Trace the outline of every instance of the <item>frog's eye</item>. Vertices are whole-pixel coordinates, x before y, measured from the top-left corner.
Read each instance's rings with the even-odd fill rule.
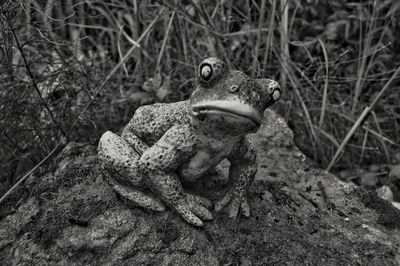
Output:
[[[224,62],[217,58],[210,57],[203,60],[199,65],[197,69],[198,80],[203,87],[211,87],[217,83],[222,77],[228,73],[228,70],[226,65]]]
[[[200,74],[201,78],[206,81],[210,80],[213,74],[213,71],[210,65],[206,64],[205,63],[202,67],[201,65]]]
[[[277,101],[280,97],[280,90],[276,89],[277,90],[274,90],[272,97],[274,101]]]

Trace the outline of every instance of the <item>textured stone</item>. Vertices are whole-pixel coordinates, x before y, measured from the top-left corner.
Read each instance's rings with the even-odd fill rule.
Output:
[[[304,265],[398,265],[400,261],[400,218],[400,211],[387,202],[377,197],[375,191],[366,191],[341,182],[334,176],[318,168],[297,149],[293,142],[293,135],[282,119],[271,111],[267,111],[261,130],[251,137],[258,152],[259,167],[255,182],[250,191],[249,203],[252,211],[251,218],[229,219],[227,213],[215,213],[213,222],[205,222],[204,228],[191,227],[168,208],[166,212],[154,213],[124,204],[106,183],[96,155],[95,147],[85,144],[70,143],[55,161],[55,171],[42,176],[38,176],[21,190],[20,201],[6,201],[0,208],[4,209],[0,222],[0,265],[195,265],[254,265],[277,264]],[[187,189],[193,193],[202,195],[214,201],[221,199],[226,191],[220,177],[214,178],[210,176],[207,181],[199,181]],[[222,169],[219,173],[226,173],[226,169]]]

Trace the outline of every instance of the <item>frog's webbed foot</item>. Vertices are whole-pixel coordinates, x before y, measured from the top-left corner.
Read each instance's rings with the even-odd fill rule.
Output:
[[[229,206],[228,207],[229,218],[233,218],[237,217],[240,209],[241,213],[246,217],[250,217],[250,208],[245,193],[240,193],[236,191],[229,191],[224,197],[224,198],[219,201],[215,204],[215,211],[218,212],[222,210],[225,206]]]
[[[203,226],[202,220],[212,220],[213,218],[212,214],[209,210],[212,206],[212,202],[207,199],[200,196],[185,193],[183,198],[177,202],[171,205],[176,211],[184,220],[193,225],[198,226]]]
[[[131,203],[132,203],[137,206],[159,212],[165,211],[165,206],[159,199],[149,196],[141,191],[128,187],[122,185],[116,182],[111,181],[110,183],[116,193]]]

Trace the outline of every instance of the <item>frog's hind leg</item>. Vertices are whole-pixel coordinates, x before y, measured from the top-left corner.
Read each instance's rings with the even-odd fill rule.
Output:
[[[122,185],[114,181],[110,180],[109,182],[112,186],[115,192],[123,198],[133,204],[143,208],[161,212],[165,210],[165,206],[161,201],[156,198],[151,197],[139,190],[136,190],[132,188],[125,186]]]
[[[105,176],[108,176],[107,180],[117,194],[128,201],[138,206],[156,211],[164,211],[166,206],[159,200],[147,195],[141,191],[130,187],[140,187],[142,183],[142,175],[137,170],[137,166],[140,156],[128,142],[119,136],[107,130],[100,139],[98,149],[98,153],[103,162],[103,166],[108,174]],[[112,177],[108,175],[109,173]]]

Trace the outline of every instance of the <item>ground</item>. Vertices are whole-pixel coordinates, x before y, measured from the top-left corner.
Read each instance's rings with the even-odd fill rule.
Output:
[[[400,265],[400,211],[387,202],[377,197],[375,192],[344,183],[324,170],[318,169],[314,163],[303,155],[293,143],[293,135],[281,118],[271,111],[267,111],[262,127],[259,132],[250,136],[258,150],[259,169],[250,193],[251,217],[234,220],[228,218],[226,213],[214,213],[214,221],[206,222],[204,228],[196,228],[184,222],[174,212],[154,213],[123,203],[108,185],[98,160],[95,146],[83,143],[69,143],[54,161],[53,171],[43,175],[33,176],[0,207],[0,265],[70,264],[81,265],[93,264],[118,265],[288,265]],[[201,194],[215,201],[224,195],[225,188],[220,174],[227,171],[226,166],[218,176],[211,176],[187,189],[193,193]]]

